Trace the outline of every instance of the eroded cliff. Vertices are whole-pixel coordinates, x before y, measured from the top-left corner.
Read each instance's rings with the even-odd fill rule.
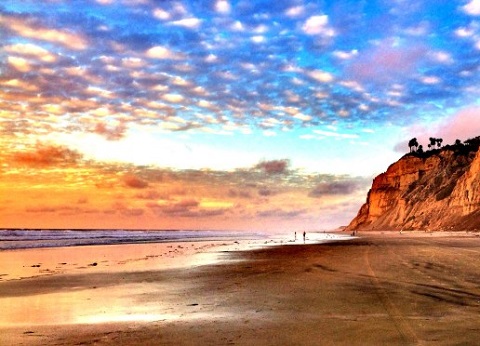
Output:
[[[375,178],[368,194],[366,203],[362,206],[358,214],[345,230],[392,230],[407,229],[430,230],[480,230],[480,152],[479,148],[470,149],[464,146],[450,146],[441,150],[437,150],[421,154],[408,154],[392,165],[386,171]]]

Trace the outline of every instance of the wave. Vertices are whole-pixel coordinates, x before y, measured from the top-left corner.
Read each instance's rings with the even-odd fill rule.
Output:
[[[0,250],[33,248],[52,247],[78,246],[85,245],[101,245],[135,243],[158,242],[179,242],[209,240],[220,240],[248,238],[263,238],[262,234],[254,233],[250,233],[226,231],[174,230],[126,230],[122,229],[100,230],[91,229],[87,230],[73,230],[69,229],[55,230],[44,229],[40,230],[36,229],[0,229]]]

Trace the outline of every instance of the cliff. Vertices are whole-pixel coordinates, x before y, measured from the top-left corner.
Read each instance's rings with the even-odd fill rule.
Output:
[[[460,145],[446,147],[440,150],[435,150],[420,154],[415,153],[406,155],[388,168],[386,172],[376,177],[368,194],[366,202],[361,208],[356,216],[347,227],[346,231],[359,230],[398,230],[402,229],[431,230],[480,230],[480,150],[476,147]]]

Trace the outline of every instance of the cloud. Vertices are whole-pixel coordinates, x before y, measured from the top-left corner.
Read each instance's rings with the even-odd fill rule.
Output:
[[[327,15],[316,15],[308,18],[302,27],[302,29],[306,34],[311,35],[319,35],[331,37],[335,35],[335,31],[327,25],[329,20]]]
[[[328,83],[333,81],[334,80],[334,76],[330,73],[325,71],[319,70],[314,70],[306,73],[308,76],[317,81],[323,83]]]
[[[155,46],[150,48],[145,52],[145,56],[149,58],[156,59],[180,60],[184,59],[184,57],[183,53],[177,52],[175,52],[163,46]]]
[[[65,31],[45,27],[38,23],[29,20],[25,21],[24,19],[9,17],[3,16],[5,17],[0,17],[0,24],[4,25],[9,29],[15,32],[22,37],[40,40],[60,44],[65,47],[75,50],[85,50],[88,46],[88,40],[83,35]]]
[[[466,4],[467,5],[462,6],[462,10],[466,13],[473,16],[479,16],[480,14],[480,0],[471,0],[471,1]]]
[[[215,8],[216,12],[223,14],[227,14],[231,12],[231,6],[228,0],[218,0],[215,4]]]
[[[298,17],[304,14],[305,12],[305,7],[303,6],[295,6],[289,8],[285,11],[285,15],[293,18]]]
[[[471,23],[466,27],[460,27],[454,30],[455,35],[461,38],[469,38],[475,35],[479,28],[478,25],[478,23],[475,22]]]
[[[192,209],[196,209],[199,206],[200,202],[194,199],[186,199],[175,203],[162,206],[159,207],[163,213],[168,214],[173,214],[177,215],[178,214],[183,215],[192,211]]]
[[[12,56],[9,56],[7,59],[8,64],[10,65],[20,72],[21,72],[25,73],[31,71],[32,69],[33,68],[28,60],[24,58]]]
[[[16,44],[4,46],[4,50],[9,53],[19,54],[24,56],[33,57],[38,59],[44,62],[51,63],[56,61],[57,59],[55,55],[51,53],[47,50],[37,45],[29,43],[27,44],[18,43]]]
[[[33,85],[23,80],[19,79],[11,79],[7,81],[2,84],[6,87],[10,87],[27,91],[38,91],[39,87],[35,85]]]
[[[130,188],[141,189],[147,188],[149,185],[147,181],[143,180],[135,175],[131,174],[126,174],[123,178],[123,182],[126,186]]]
[[[121,123],[114,127],[108,127],[105,123],[101,122],[100,122],[98,123],[97,123],[93,131],[93,132],[102,136],[111,141],[118,140],[119,140],[125,137],[125,135],[126,127],[124,123]]]
[[[335,131],[317,130],[313,130],[313,132],[323,137],[330,137],[348,139],[355,139],[360,137],[356,134],[340,133],[339,133]]]
[[[180,94],[175,94],[169,93],[168,94],[164,94],[161,98],[165,101],[172,103],[180,103],[185,100],[185,98],[184,96]]]
[[[202,21],[200,19],[193,17],[189,18],[186,18],[179,20],[171,22],[172,25],[179,26],[187,28],[194,29],[198,28],[201,24]]]
[[[264,43],[266,41],[266,37],[261,35],[255,35],[257,36],[252,36],[251,39],[252,42],[257,44]]]
[[[88,198],[84,197],[81,197],[77,199],[77,204],[87,204],[88,202]]]
[[[65,204],[55,205],[48,205],[28,206],[24,209],[28,213],[36,213],[40,214],[51,213],[58,213],[59,216],[70,215],[90,214],[99,212],[98,210],[93,208],[81,208],[77,205],[82,204],[87,204],[82,200],[74,205]]]
[[[412,75],[423,59],[427,54],[427,50],[423,45],[412,42],[409,44],[400,44],[392,39],[385,39],[374,46],[369,50],[364,51],[355,59],[347,70],[354,78],[367,83],[377,83],[381,84],[397,80],[405,79]]]
[[[325,196],[330,195],[347,195],[353,193],[357,189],[358,183],[355,181],[334,181],[330,182],[323,182],[319,184],[312,190],[310,192],[307,196],[316,198]]]
[[[264,218],[293,218],[301,216],[303,214],[307,213],[306,209],[285,210],[278,208],[273,208],[275,209],[270,209],[256,212],[255,216],[257,217]]]
[[[146,62],[143,59],[134,57],[129,57],[125,58],[122,58],[122,66],[123,66],[130,69],[134,69],[141,68],[145,66],[146,66]]]
[[[62,146],[37,143],[37,147],[33,151],[27,152],[17,152],[13,154],[13,161],[18,164],[34,167],[61,166],[76,164],[82,157],[82,155],[76,151],[67,148]]]
[[[462,94],[465,86],[476,81],[474,58],[466,67],[460,64],[463,57],[476,55],[464,50],[471,46],[470,40],[466,39],[453,46],[440,44],[430,47],[430,37],[411,37],[404,32],[413,25],[404,26],[404,22],[395,23],[397,36],[388,30],[390,24],[380,27],[370,26],[369,16],[351,24],[358,32],[344,30],[334,8],[299,1],[273,2],[234,2],[223,0],[214,0],[202,3],[173,1],[138,1],[135,6],[128,6],[126,1],[116,1],[112,7],[94,5],[94,1],[86,2],[84,7],[77,9],[68,5],[57,7],[50,1],[38,4],[36,12],[26,8],[21,16],[3,16],[1,25],[6,28],[5,50],[9,56],[6,70],[8,91],[2,94],[8,113],[30,120],[42,125],[42,131],[92,131],[110,140],[125,139],[125,125],[111,126],[110,119],[124,118],[130,129],[139,123],[147,131],[172,131],[202,128],[202,133],[234,133],[256,127],[268,130],[265,134],[281,138],[281,129],[296,129],[335,121],[346,122],[353,127],[364,121],[400,121],[401,116],[394,117],[390,106],[402,104],[408,96],[419,103],[433,95],[428,91],[448,87]],[[83,38],[89,52],[66,52],[56,45],[48,33],[64,33]],[[445,23],[445,29],[438,35],[438,42],[444,42],[445,32],[452,34],[463,24],[471,37],[478,38],[478,28],[462,13],[457,13],[465,19],[453,24]],[[342,31],[342,37],[330,50],[317,44],[323,35],[333,34],[337,28]],[[470,72],[471,78],[462,78],[459,86],[451,76],[450,70]],[[281,108],[297,108],[296,114],[283,115]],[[34,30],[44,37],[36,40],[29,32]],[[404,90],[393,90],[394,82],[404,85]],[[436,14],[432,13],[431,31],[435,29]],[[387,83],[387,88],[376,88],[370,84]],[[361,5],[352,7],[352,12],[366,10]],[[257,46],[252,45],[251,39],[265,40]],[[6,5],[8,13],[14,13],[15,5]],[[416,16],[407,23],[422,23]],[[232,25],[244,31],[232,33]],[[41,14],[50,14],[49,19],[42,19]],[[130,25],[120,25],[127,17]],[[115,16],[109,16],[112,10],[119,11]],[[360,13],[347,14],[349,19]],[[98,16],[91,16],[92,11],[98,11]],[[402,83],[405,78],[413,83]]]
[[[421,82],[428,85],[432,85],[439,84],[441,81],[441,79],[435,76],[424,76],[421,78]]]
[[[121,216],[132,217],[137,217],[143,215],[146,211],[142,208],[140,208],[132,207],[125,203],[120,201],[117,201],[113,203],[111,208],[103,211],[103,213],[108,214],[113,214],[119,212]]]
[[[206,100],[205,100],[202,99],[198,101],[197,105],[202,108],[213,110],[218,110],[218,107],[214,104]],[[217,122],[219,121],[217,119],[212,117],[213,116],[205,116],[200,114],[200,115],[196,116],[203,119],[215,119],[216,123]]]
[[[160,193],[157,191],[153,190],[149,190],[144,192],[136,194],[135,197],[140,199],[149,200],[157,200],[161,199],[165,200],[169,198],[170,197],[166,194],[164,193]]]
[[[27,212],[32,213],[52,213],[58,211],[58,209],[57,207],[49,206],[37,206],[33,207],[28,207],[24,210]]]
[[[293,116],[293,117],[297,119],[302,121],[307,122],[312,120],[312,116],[303,114],[304,113],[298,113]]]
[[[286,159],[282,159],[284,160],[279,160],[263,161],[259,163],[253,168],[258,169],[259,169],[263,171],[267,174],[283,174],[287,172],[288,172],[288,167],[290,163],[290,161]]]
[[[258,194],[263,197],[266,197],[271,196],[276,194],[277,193],[273,190],[266,187],[263,187],[258,190]]]
[[[167,203],[167,204],[152,203],[148,203],[146,206],[153,210],[156,214],[173,216],[174,217],[197,218],[208,217],[212,217],[222,215],[226,213],[230,208],[202,208],[201,204],[198,200],[191,198],[179,201]]]
[[[219,208],[221,209],[201,209],[197,211],[191,211],[187,213],[180,215],[183,217],[197,218],[210,217],[220,216],[225,214],[229,211],[227,209],[223,209]]]
[[[353,58],[357,56],[358,54],[358,50],[355,49],[350,51],[345,51],[337,50],[332,53],[336,58],[343,60],[348,60]]]
[[[170,13],[160,8],[155,8],[153,12],[154,17],[161,20],[167,20],[171,18],[171,17]]]
[[[228,197],[236,198],[240,198],[251,199],[252,197],[251,193],[247,190],[247,191],[239,189],[235,189],[231,188],[228,192]]]
[[[434,51],[436,52],[432,52],[429,54],[433,61],[444,64],[452,64],[455,62],[451,54],[451,53],[444,51]]]
[[[129,217],[137,217],[143,215],[145,211],[143,209],[139,208],[121,208],[120,211],[121,215]]]

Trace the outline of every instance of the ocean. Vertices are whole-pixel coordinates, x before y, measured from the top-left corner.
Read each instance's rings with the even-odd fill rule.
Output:
[[[154,230],[126,230],[122,229],[98,230],[42,229],[0,229],[0,250],[57,247],[64,247],[88,245],[133,244],[140,243],[155,243],[178,242],[201,241],[215,240],[219,241],[226,240],[255,239],[259,240],[268,237],[264,234],[251,232],[215,231],[206,231],[164,230],[160,231]]]

